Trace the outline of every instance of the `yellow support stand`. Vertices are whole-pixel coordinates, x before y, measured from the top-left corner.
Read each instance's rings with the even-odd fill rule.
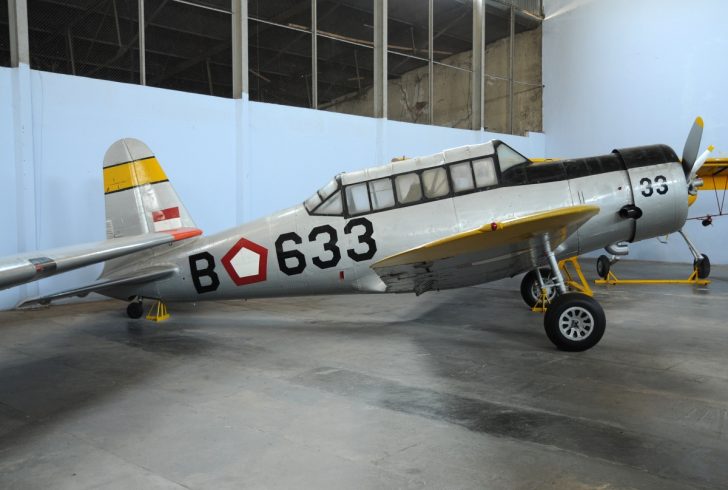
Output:
[[[694,270],[692,274],[686,279],[618,279],[611,270],[608,274],[606,279],[599,279],[595,280],[595,284],[613,285],[626,284],[679,284],[702,285],[708,285],[711,281],[708,279],[702,279],[698,278],[697,270]]]
[[[165,305],[162,300],[158,300],[150,309],[145,319],[152,321],[159,322],[167,320],[170,316]]]
[[[593,292],[583,273],[577,256],[566,259],[559,262],[559,266],[563,271],[566,286],[572,290],[580,292],[589,296],[593,296]],[[576,281],[567,267],[568,264],[571,264],[574,270],[574,273],[578,279],[578,281]]]
[[[545,313],[547,310],[547,306],[549,302],[548,297],[548,291],[545,287],[541,289],[541,294],[539,299],[532,308],[532,312],[536,312]]]

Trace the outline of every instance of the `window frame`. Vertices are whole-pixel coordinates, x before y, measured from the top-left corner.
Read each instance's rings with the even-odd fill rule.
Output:
[[[380,177],[344,185],[339,181],[339,191],[342,192],[343,217],[348,218],[388,211],[427,203],[495,189],[498,188],[532,184],[527,180],[520,183],[503,184],[503,182],[497,150],[498,146],[505,143],[497,140],[494,144],[494,153],[467,158],[430,167],[397,173],[384,177]],[[423,172],[441,167],[445,170],[450,192],[442,196],[431,198],[426,197],[422,176]],[[417,202],[402,203],[399,198],[396,187],[395,180],[399,175],[414,174],[418,175],[422,196]],[[393,207],[374,210],[371,200],[370,182],[384,179],[390,179],[395,202]],[[369,201],[369,211],[356,214],[352,214],[349,210],[346,192],[347,187],[366,183],[367,193]],[[488,186],[478,186],[473,165],[473,160],[479,160],[485,158],[492,158],[497,182]],[[466,162],[469,164],[474,186],[473,188],[455,192],[450,167],[457,164],[461,164]],[[525,158],[529,165],[537,165],[535,163],[507,145],[506,146]],[[564,167],[564,176],[568,180],[568,176]]]
[[[374,211],[372,208],[371,196],[369,190],[369,180],[366,181],[356,182],[342,187],[342,191],[344,192],[343,198],[344,210],[344,216],[347,217],[363,216],[375,212],[386,211],[384,210],[380,210]],[[370,210],[354,214],[349,211],[349,200],[345,191],[350,187],[356,186],[356,185],[364,184],[366,191],[367,200],[369,204],[369,209]],[[389,208],[386,210],[395,209],[393,208]],[[375,180],[380,180],[378,179],[372,179]]]
[[[393,209],[397,207],[397,201],[396,190],[394,186],[394,176],[390,175],[385,177],[377,178],[365,181],[366,182],[370,205],[370,213],[373,212],[385,211]],[[392,200],[393,204],[387,207],[375,209],[373,204],[372,197],[373,188],[372,184],[376,181],[381,181],[384,180],[388,180],[390,185],[390,189],[392,193]]]
[[[473,175],[473,180],[475,187],[476,191],[481,190],[488,190],[500,187],[502,187],[501,182],[499,163],[495,154],[492,154],[470,159],[470,165]],[[492,159],[493,164],[493,168],[495,175],[496,180],[494,184],[487,186],[478,186],[477,182],[477,178],[473,164],[476,161],[487,159],[488,158]]]
[[[422,179],[421,172],[417,170],[412,170],[414,171],[410,171],[392,175],[393,182],[394,184],[396,207],[403,207],[420,204],[420,203],[424,202],[425,195],[422,183]],[[397,190],[396,185],[396,178],[399,176],[408,175],[413,174],[417,176],[419,186],[420,190],[420,197],[417,201],[404,202],[400,201]]]
[[[449,168],[450,165],[456,163],[462,163],[460,162],[453,162],[422,169],[420,176],[420,179],[423,192],[423,195],[420,203],[430,201],[434,201],[453,196],[453,190],[452,179]],[[425,186],[423,176],[424,173],[430,171],[439,170],[437,169],[442,169],[445,173],[446,179],[448,186],[448,192],[440,196],[432,197],[428,197]]]
[[[341,189],[343,193],[344,215],[345,218],[355,217],[398,209],[437,201],[474,193],[490,190],[503,186],[500,182],[500,172],[496,155],[490,154],[482,157],[464,159],[444,164],[431,167],[403,172],[384,177],[343,185]],[[384,209],[380,209],[374,210],[371,205],[371,194],[367,192],[370,203],[370,210],[367,212],[352,214],[349,210],[348,203],[345,192],[346,188],[350,186],[366,183],[369,192],[369,183],[375,180],[380,180],[388,177],[392,183],[392,189],[394,194],[395,202],[394,206]],[[445,170],[450,192],[442,196],[431,198],[426,197],[422,180],[422,174],[426,171],[431,170],[437,168],[442,168]],[[401,202],[397,193],[395,181],[396,177],[408,174],[417,174],[422,192],[421,198],[417,201],[406,203]],[[496,183],[492,185],[483,187],[478,187],[476,181],[471,161],[492,156],[496,174]],[[473,188],[454,193],[452,176],[450,170],[450,165],[460,164],[465,162],[469,163],[469,165],[474,184]]]

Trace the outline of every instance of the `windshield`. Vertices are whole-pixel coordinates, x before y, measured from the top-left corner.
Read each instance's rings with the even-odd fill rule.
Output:
[[[326,200],[330,195],[338,189],[338,182],[336,179],[332,179],[332,180],[320,189],[319,189],[318,193],[322,199],[322,200]]]
[[[497,148],[497,153],[501,171],[504,172],[514,166],[526,163],[532,163],[528,159],[504,143],[501,142]]]
[[[304,202],[304,205],[309,212],[313,211],[324,201],[333,194],[339,189],[339,182],[337,178],[334,178],[325,185],[318,190],[317,192]]]

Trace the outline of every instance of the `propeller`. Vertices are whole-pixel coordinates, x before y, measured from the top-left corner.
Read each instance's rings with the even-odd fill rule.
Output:
[[[683,166],[686,177],[688,177],[698,156],[700,144],[702,137],[704,123],[702,117],[698,116],[695,120],[690,131],[683,150],[682,161]]]
[[[696,178],[699,170],[707,160],[708,157],[714,149],[712,145],[698,156],[703,131],[704,123],[702,118],[699,115],[695,120],[693,125],[690,131],[683,150],[682,159],[682,164],[688,185],[689,192],[693,194],[697,192],[695,188],[701,185]]]

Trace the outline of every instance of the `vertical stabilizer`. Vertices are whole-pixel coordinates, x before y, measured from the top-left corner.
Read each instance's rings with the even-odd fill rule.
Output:
[[[116,238],[169,230],[185,227],[195,227],[194,223],[178,197],[161,166],[152,152],[143,142],[129,137],[115,142],[106,152],[103,165],[107,238]]]

